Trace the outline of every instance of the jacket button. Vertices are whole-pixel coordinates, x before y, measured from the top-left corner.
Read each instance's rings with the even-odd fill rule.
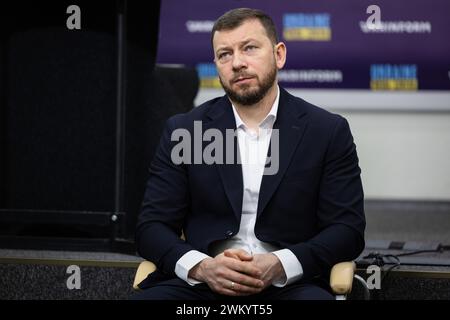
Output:
[[[226,235],[227,237],[231,237],[233,234],[234,233],[230,230],[228,230],[227,232],[226,230]]]

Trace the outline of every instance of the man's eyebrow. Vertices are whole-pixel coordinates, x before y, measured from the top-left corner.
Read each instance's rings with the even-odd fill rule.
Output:
[[[244,46],[250,42],[254,41],[257,42],[259,42],[255,39],[251,38],[244,40],[240,42],[239,41],[239,45],[240,47]],[[221,46],[218,46],[220,47],[216,50],[216,54],[217,53],[222,50],[226,50],[230,48],[229,46],[225,45]]]

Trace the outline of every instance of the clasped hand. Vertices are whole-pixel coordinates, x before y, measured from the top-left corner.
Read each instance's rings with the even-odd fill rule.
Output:
[[[240,249],[228,249],[214,258],[206,258],[189,271],[189,277],[206,283],[214,291],[220,294],[232,296],[242,296],[255,294],[260,292],[277,280],[285,278],[284,270],[280,261],[277,256],[271,253],[251,255],[244,250]]]

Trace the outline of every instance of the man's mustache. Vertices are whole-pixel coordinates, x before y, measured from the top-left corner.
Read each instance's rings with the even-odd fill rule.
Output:
[[[236,74],[232,79],[231,82],[233,82],[233,83],[239,80],[246,78],[252,78],[257,77],[253,74],[245,73],[240,73]]]

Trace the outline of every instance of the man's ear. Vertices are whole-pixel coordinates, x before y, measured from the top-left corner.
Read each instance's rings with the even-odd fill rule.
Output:
[[[275,45],[274,49],[276,64],[278,69],[282,69],[285,64],[286,60],[286,56],[287,52],[286,46],[283,42],[279,42],[279,43]]]

